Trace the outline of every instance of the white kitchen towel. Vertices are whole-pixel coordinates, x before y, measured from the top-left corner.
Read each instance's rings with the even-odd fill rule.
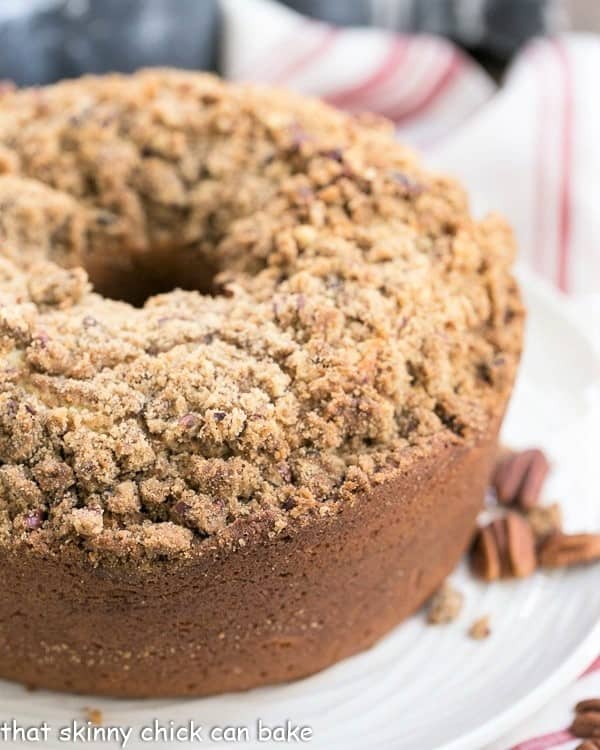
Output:
[[[349,111],[369,110],[384,114],[395,122],[400,137],[423,151],[430,165],[457,175],[469,188],[478,215],[491,208],[503,212],[515,227],[522,259],[572,298],[574,311],[580,314],[600,351],[600,214],[596,202],[596,176],[600,174],[600,102],[596,94],[600,67],[600,38],[594,35],[571,35],[533,41],[518,56],[500,87],[477,64],[445,39],[428,36],[404,36],[370,28],[337,28],[305,18],[270,0],[223,0],[224,19],[222,68],[227,78],[275,83],[318,96]]]
[[[592,343],[600,352],[600,210],[597,203],[600,184],[600,100],[597,95],[600,70],[600,38],[590,35],[571,35],[533,41],[518,55],[500,87],[477,64],[448,41],[432,36],[404,36],[370,28],[337,28],[305,18],[270,0],[223,0],[222,70],[229,79],[272,83],[319,96],[338,107],[352,111],[371,110],[393,119],[401,139],[421,149],[430,165],[458,176],[469,189],[476,215],[492,209],[504,212],[516,230],[521,261],[531,266],[564,294],[573,313],[578,316]],[[600,660],[588,673],[547,707],[489,750],[541,750],[558,747],[568,750],[577,744],[567,731],[573,705],[581,696],[600,695]]]

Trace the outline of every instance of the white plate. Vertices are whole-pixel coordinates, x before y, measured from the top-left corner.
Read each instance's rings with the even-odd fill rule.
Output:
[[[600,651],[600,590],[597,567],[573,571],[536,575],[525,582],[479,585],[462,569],[454,575],[466,595],[466,607],[458,622],[446,627],[425,627],[421,614],[412,618],[369,651],[345,661],[316,676],[289,685],[216,698],[182,701],[119,701],[77,697],[42,692],[28,693],[18,686],[0,682],[0,719],[16,719],[21,726],[36,726],[45,719],[53,726],[47,748],[79,746],[57,741],[57,728],[69,725],[73,719],[84,722],[83,706],[101,709],[105,727],[132,727],[128,748],[185,747],[199,743],[142,741],[139,730],[156,719],[164,726],[186,726],[191,719],[204,727],[204,746],[221,747],[224,743],[211,743],[206,735],[210,727],[246,726],[253,741],[236,743],[236,747],[282,747],[282,743],[256,743],[256,720],[272,726],[288,721],[313,728],[313,739],[306,745],[321,750],[431,750],[478,750],[532,712],[575,677]],[[567,526],[573,530],[600,528],[600,457],[597,453],[600,418],[600,367],[584,337],[563,311],[561,300],[536,279],[523,275],[524,289],[530,315],[525,359],[505,428],[505,440],[516,446],[543,445],[556,464],[548,488],[549,499],[565,501]],[[464,635],[470,623],[483,613],[491,616],[493,634],[484,642],[474,642]],[[117,742],[97,742],[84,747],[119,747]],[[6,746],[23,747],[21,742],[7,742]]]

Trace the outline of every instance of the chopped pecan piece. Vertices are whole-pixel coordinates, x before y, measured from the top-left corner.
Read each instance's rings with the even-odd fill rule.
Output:
[[[550,467],[545,455],[540,449],[531,449],[520,452],[510,451],[504,451],[500,455],[491,479],[491,485],[495,490],[498,501],[502,504],[511,505],[516,505],[523,509],[532,508],[538,503],[542,489]]]
[[[35,509],[28,513],[25,519],[25,525],[28,531],[35,530],[39,529],[42,525],[47,516],[47,512],[42,509]]]
[[[98,726],[102,725],[103,721],[103,716],[102,711],[96,708],[89,707],[85,706],[84,711],[87,721],[94,725]]]
[[[526,516],[532,528],[537,543],[540,544],[547,538],[553,534],[562,531],[562,511],[559,505],[556,503],[549,506],[536,506],[526,511]]]
[[[533,532],[530,525],[526,519],[517,513],[511,512],[504,517],[493,520],[489,525],[481,528],[476,536],[471,553],[471,563],[473,571],[478,577],[488,581],[496,580],[500,578],[520,577],[526,577],[533,573],[536,568],[535,543]]]
[[[596,740],[592,739],[587,739],[577,746],[574,750],[600,750],[600,739]]]
[[[539,562],[542,567],[557,568],[583,564],[600,560],[600,534],[588,533],[571,534],[557,533],[547,538],[539,549]]]
[[[482,640],[486,638],[491,634],[490,621],[490,617],[486,615],[480,618],[479,618],[473,622],[468,631],[468,636],[475,640]]]
[[[592,698],[583,700],[577,703],[575,707],[575,712],[577,713],[581,712],[596,711],[600,712],[600,698]]]
[[[463,605],[464,599],[463,594],[452,585],[449,581],[445,581],[440,588],[431,598],[427,615],[427,622],[431,624],[446,624],[455,620],[459,615]]]
[[[577,712],[570,728],[571,733],[577,737],[582,738],[595,738],[600,739],[600,711],[584,711],[582,712]]]

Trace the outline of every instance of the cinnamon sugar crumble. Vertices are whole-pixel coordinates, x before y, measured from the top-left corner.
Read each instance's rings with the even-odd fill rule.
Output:
[[[466,442],[486,424],[511,384],[520,346],[522,310],[510,271],[514,248],[511,234],[499,217],[472,220],[463,191],[453,181],[425,172],[383,124],[343,115],[316,101],[266,89],[226,85],[212,76],[170,71],[146,71],[133,76],[92,78],[3,95],[0,123],[0,541],[50,545],[78,544],[93,555],[185,556],[205,538],[218,536],[239,519],[262,518],[277,533],[293,519],[332,512],[401,466],[409,448],[425,452],[434,437]],[[103,295],[140,302],[152,291],[141,308]],[[150,282],[143,289],[135,287],[138,277]]]

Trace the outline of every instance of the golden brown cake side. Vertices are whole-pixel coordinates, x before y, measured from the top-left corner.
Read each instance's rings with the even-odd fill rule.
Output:
[[[125,565],[92,567],[77,547],[48,552],[26,548],[0,551],[6,584],[2,607],[0,675],[37,687],[122,696],[208,695],[294,679],[311,674],[371,645],[423,602],[454,567],[468,543],[495,451],[495,429],[469,448],[440,438],[432,452],[408,455],[406,468],[364,497],[344,507],[338,515],[290,527],[285,533],[271,535],[259,520],[238,522],[230,528],[231,542],[226,547],[212,546],[195,560],[157,563],[150,568]]]

